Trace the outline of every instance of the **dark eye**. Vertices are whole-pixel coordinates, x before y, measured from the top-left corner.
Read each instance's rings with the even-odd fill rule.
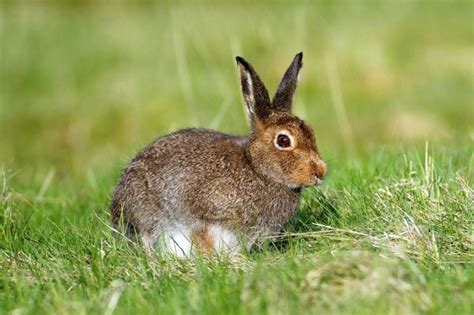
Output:
[[[283,148],[287,148],[291,146],[291,142],[290,138],[286,135],[282,134],[280,134],[277,136],[277,140],[276,142],[279,147]]]

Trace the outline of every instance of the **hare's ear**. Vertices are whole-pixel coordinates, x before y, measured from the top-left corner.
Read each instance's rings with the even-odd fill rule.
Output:
[[[302,63],[303,53],[299,52],[294,58],[292,62],[286,71],[281,82],[273,99],[272,105],[272,109],[278,111],[283,111],[290,112],[292,104],[293,96],[295,92],[298,80],[300,70],[302,67]]]
[[[241,87],[248,114],[254,128],[256,122],[263,120],[269,116],[271,109],[271,104],[268,92],[264,84],[252,66],[242,57],[236,57],[237,64],[239,68],[241,83]]]

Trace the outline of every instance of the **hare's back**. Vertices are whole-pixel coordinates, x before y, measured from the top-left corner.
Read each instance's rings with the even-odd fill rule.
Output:
[[[195,182],[202,184],[213,180],[219,177],[226,177],[251,170],[245,157],[244,148],[247,140],[243,137],[231,136],[216,131],[203,129],[186,129],[169,134],[158,139],[144,150],[131,162],[131,166],[135,165],[146,170],[155,185],[170,187],[181,190],[185,189],[184,185],[190,185]]]

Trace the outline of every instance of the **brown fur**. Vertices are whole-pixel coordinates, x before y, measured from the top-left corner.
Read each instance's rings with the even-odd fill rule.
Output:
[[[151,238],[150,245],[154,246],[161,231],[183,226],[191,231],[191,237],[197,246],[209,252],[215,241],[209,234],[208,226],[213,225],[234,232],[249,246],[259,242],[262,236],[278,232],[294,213],[297,207],[301,187],[315,185],[323,179],[326,173],[326,164],[322,161],[316,146],[314,134],[310,126],[290,113],[293,94],[295,90],[298,73],[302,65],[302,54],[298,54],[286,72],[273,101],[269,99],[268,92],[252,66],[241,57],[237,57],[242,79],[242,90],[252,123],[252,131],[248,137],[231,136],[216,131],[201,129],[186,129],[161,137],[138,154],[125,169],[113,195],[111,209],[113,225],[118,226],[123,219],[130,237],[137,233]],[[282,130],[291,134],[295,147],[290,150],[281,150],[275,147],[275,139]]]
[[[214,241],[209,233],[207,226],[204,226],[204,227],[198,230],[192,232],[191,240],[195,246],[205,254],[211,254],[213,251],[213,245]]]

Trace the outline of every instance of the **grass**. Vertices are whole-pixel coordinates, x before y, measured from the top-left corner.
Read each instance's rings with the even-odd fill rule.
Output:
[[[378,314],[472,314],[474,296],[474,231],[473,164],[474,114],[472,80],[473,5],[469,2],[385,2],[381,3],[311,2],[297,4],[261,2],[257,5],[247,3],[153,3],[115,5],[93,2],[61,3],[1,2],[0,12],[0,313],[20,314],[110,314],[115,313],[318,314],[325,313]],[[294,53],[305,51],[305,67],[295,101],[295,112],[315,126],[319,147],[330,166],[330,175],[324,186],[305,190],[298,213],[279,238],[267,242],[262,250],[248,253],[237,259],[218,257],[181,260],[161,256],[151,259],[138,247],[110,235],[108,208],[111,192],[127,160],[153,138],[178,128],[194,125],[216,128],[229,133],[244,133],[247,129],[241,103],[233,56],[242,55],[252,62],[273,91]]]

